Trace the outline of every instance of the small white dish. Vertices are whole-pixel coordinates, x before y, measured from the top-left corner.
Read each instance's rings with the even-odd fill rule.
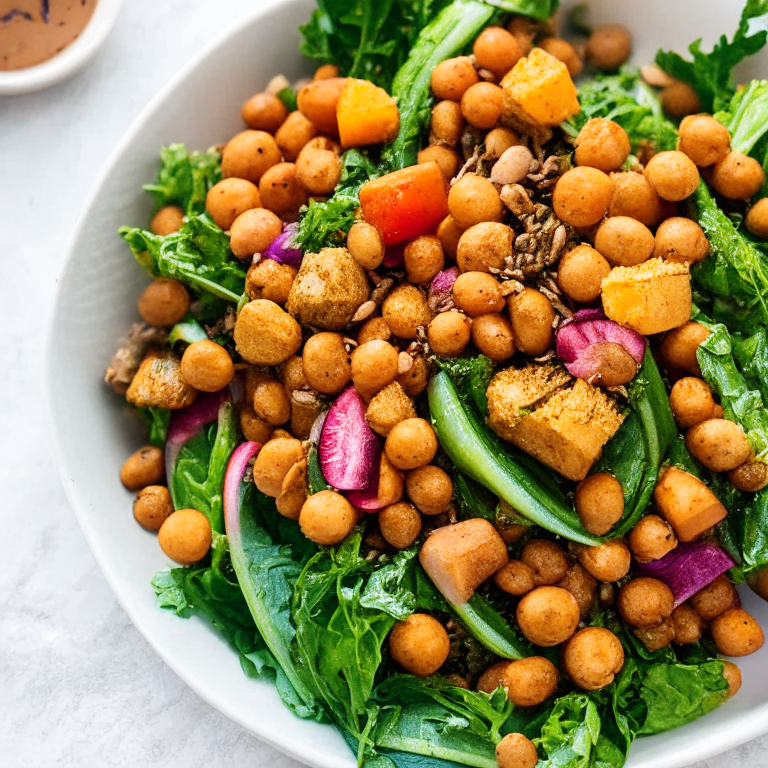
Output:
[[[93,57],[104,42],[117,19],[124,0],[98,0],[92,16],[78,38],[51,59],[34,66],[16,70],[0,71],[0,96],[25,94],[41,90],[59,83],[76,73]]]
[[[184,141],[190,149],[203,149],[227,139],[243,128],[239,106],[281,72],[293,81],[313,70],[298,52],[298,25],[308,20],[316,0],[276,0],[269,8],[262,7],[199,55],[150,103],[125,136],[98,179],[69,244],[58,280],[45,348],[47,389],[52,436],[65,489],[85,536],[110,585],[134,624],[171,668],[207,702],[270,745],[315,768],[356,768],[355,758],[335,728],[297,719],[281,702],[273,685],[244,676],[236,654],[210,626],[196,617],[185,621],[156,607],[150,580],[157,571],[172,565],[162,553],[153,535],[138,527],[131,513],[132,495],[121,486],[118,476],[122,463],[145,439],[142,427],[126,405],[103,384],[104,371],[122,335],[138,317],[135,302],[148,279],[116,232],[121,224],[140,225],[150,219],[151,201],[140,186],[156,176],[160,146]],[[745,683],[738,696],[705,717],[679,729],[635,742],[626,768],[681,768],[748,741],[768,731],[768,649],[739,661]],[[623,22],[637,36],[637,63],[647,63],[658,45],[683,51],[690,41],[702,35],[710,46],[722,30],[735,30],[741,5],[737,0],[698,0],[693,14],[693,0],[645,0],[641,3],[617,3],[613,0],[592,0],[594,20]],[[744,605],[768,628],[768,604],[743,588]]]

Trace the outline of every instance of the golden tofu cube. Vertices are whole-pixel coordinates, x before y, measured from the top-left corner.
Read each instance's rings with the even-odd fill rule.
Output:
[[[666,262],[658,257],[635,266],[614,268],[602,282],[602,298],[603,308],[607,317],[617,323],[644,335],[660,333],[681,326],[691,318],[692,298],[688,264]]]
[[[504,114],[519,120],[521,111],[535,123],[544,127],[554,127],[580,111],[576,88],[566,65],[542,49],[534,48],[528,56],[520,59],[501,81],[505,96]]]
[[[197,394],[196,390],[186,383],[181,374],[180,360],[168,349],[148,353],[142,362],[125,395],[128,402],[138,407],[154,407],[174,410],[184,408],[192,404]]]

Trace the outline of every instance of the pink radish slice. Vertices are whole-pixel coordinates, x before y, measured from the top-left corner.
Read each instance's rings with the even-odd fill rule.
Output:
[[[238,538],[240,533],[240,511],[245,494],[248,489],[248,485],[242,482],[250,460],[257,455],[261,447],[259,443],[249,441],[240,445],[233,453],[230,458],[225,475],[223,495],[224,518],[226,534],[232,539]]]
[[[368,488],[361,490],[348,491],[345,495],[349,502],[358,508],[368,512],[376,512],[381,509],[386,505],[380,501],[378,493],[379,488],[380,458],[379,460],[376,476]]]
[[[341,490],[363,490],[368,488],[378,477],[381,448],[378,438],[369,426],[365,418],[366,405],[363,399],[352,385],[338,397],[329,410],[322,432],[319,445],[319,459],[321,469],[326,480],[334,487]]]
[[[295,236],[298,229],[298,223],[290,223],[285,225],[282,233],[275,238],[262,254],[262,257],[270,259],[293,266],[299,266],[303,256],[302,252],[299,248],[295,247]]]

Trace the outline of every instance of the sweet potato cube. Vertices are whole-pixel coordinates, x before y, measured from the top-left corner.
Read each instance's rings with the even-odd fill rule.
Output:
[[[340,139],[343,149],[381,143],[392,140],[397,134],[400,122],[398,108],[394,100],[381,88],[366,80],[351,78],[347,78],[337,106],[337,115]]]
[[[649,335],[664,332],[683,325],[691,318],[692,300],[688,264],[666,262],[658,257],[635,266],[614,268],[602,282],[602,300],[604,310],[608,318],[643,335]]]
[[[657,508],[672,527],[681,543],[695,540],[726,517],[728,511],[707,486],[696,477],[675,467],[670,467],[659,480],[654,491],[654,500]]]
[[[401,169],[363,184],[359,197],[364,220],[378,229],[387,247],[393,246],[432,230],[448,215],[448,200],[445,180],[436,162],[432,161]]]
[[[561,367],[552,365],[538,366],[531,364],[522,369],[510,368],[496,375],[488,387],[489,424],[496,433],[548,466],[570,479],[578,481],[585,478],[606,442],[616,433],[624,418],[603,391],[578,378],[572,386],[564,386],[574,380]]]
[[[534,123],[544,127],[555,127],[568,118],[580,112],[576,89],[566,65],[542,49],[534,48],[528,56],[520,59],[501,81],[505,96],[505,114],[509,113],[519,118],[521,112],[528,116]]]
[[[475,518],[438,529],[428,537],[419,554],[420,562],[438,589],[449,601],[459,604],[466,603],[481,584],[508,563],[509,558],[505,544],[492,524],[485,519]]]

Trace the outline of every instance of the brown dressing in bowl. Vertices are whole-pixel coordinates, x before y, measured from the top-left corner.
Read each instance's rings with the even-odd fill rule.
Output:
[[[24,69],[51,59],[77,39],[88,23],[94,11],[97,0],[0,0],[0,71]]]

